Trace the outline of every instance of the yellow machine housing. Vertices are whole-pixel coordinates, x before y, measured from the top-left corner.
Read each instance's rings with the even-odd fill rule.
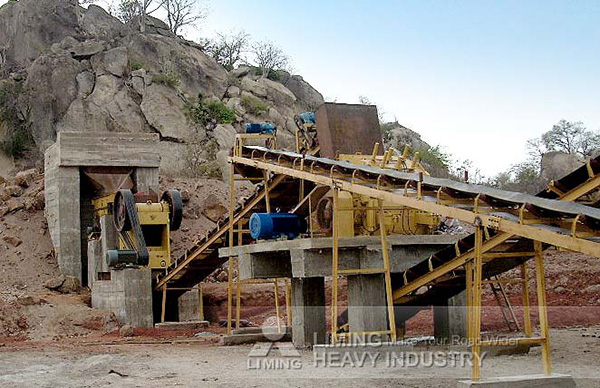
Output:
[[[369,197],[344,192],[340,192],[338,198],[340,211],[339,215],[340,225],[340,236],[345,237],[378,235],[379,231],[379,205],[378,201]],[[383,205],[385,217],[384,222],[387,234],[418,235],[433,234],[442,219],[437,215],[413,209],[394,206],[384,202]],[[317,206],[317,223],[326,234],[329,230],[329,220],[325,220],[321,210]],[[321,200],[330,203],[322,206],[332,206],[331,192]]]
[[[171,265],[170,242],[170,229],[169,206],[164,200],[158,203],[149,202],[143,203],[136,203],[136,207],[141,227],[149,254],[149,261],[148,268],[155,269],[164,269]],[[111,194],[93,200],[95,216],[99,218],[108,215],[112,212],[112,207],[115,198],[115,194]],[[119,238],[118,249],[126,249],[127,245],[119,233]],[[125,232],[133,239],[132,230]]]

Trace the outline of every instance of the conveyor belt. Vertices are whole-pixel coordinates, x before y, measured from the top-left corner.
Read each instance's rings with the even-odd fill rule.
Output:
[[[583,217],[582,222],[589,223],[600,230],[600,209],[589,207],[575,203],[554,200],[517,192],[502,190],[487,186],[465,183],[452,180],[433,177],[364,165],[359,165],[346,162],[300,154],[281,150],[271,150],[258,146],[244,146],[244,156],[250,156],[255,159],[260,155],[260,159],[274,161],[279,164],[283,161],[291,162],[296,161],[298,165],[300,160],[304,159],[305,170],[318,168],[324,170],[338,172],[350,177],[354,174],[357,178],[375,181],[380,178],[390,185],[415,188],[420,181],[423,190],[436,192],[440,189],[452,198],[473,199],[478,196],[481,201],[495,208],[516,208],[525,205],[530,212],[538,214],[551,218],[567,218],[579,215]],[[435,196],[423,199],[435,201]]]
[[[203,280],[228,259],[218,257],[218,249],[228,244],[229,215],[218,221],[215,227],[204,236],[198,240],[178,258],[174,262],[158,280],[154,288],[158,290],[168,283],[168,287],[179,288],[192,287]],[[284,210],[291,209],[299,200],[293,195],[298,193],[298,182],[293,180],[287,180],[285,176],[272,176],[268,183],[270,199]],[[234,211],[234,220],[236,224],[249,218],[249,211],[264,211],[265,203],[264,204],[265,193],[264,184],[259,184],[253,194],[236,207]],[[245,243],[250,243],[250,236],[246,233],[243,237]],[[251,172],[238,171],[245,176],[251,175]]]
[[[573,201],[578,201],[597,191],[600,187],[600,157],[589,161],[569,174],[558,180],[551,182],[548,187],[537,194],[538,197],[556,199],[567,198]],[[459,271],[437,283],[421,294],[414,294],[395,299],[395,303],[406,307],[398,310],[400,320],[405,320],[427,306],[445,302],[449,298],[465,290],[465,277],[463,272]],[[490,278],[512,269],[527,261],[532,257],[515,257],[509,258],[495,259],[485,263],[483,267],[483,278]],[[507,252],[521,252],[532,251],[531,241],[520,239],[512,239],[497,247],[496,250]],[[457,258],[456,250],[453,245],[433,255],[434,260],[441,260],[448,262]],[[424,268],[426,263],[421,263],[407,270],[407,279],[415,279],[426,274],[428,270]],[[470,252],[474,247],[474,235],[472,234],[460,240],[458,244],[460,252]],[[396,274],[391,276],[394,288],[401,289],[405,284],[404,274]],[[556,193],[556,187],[562,193]]]

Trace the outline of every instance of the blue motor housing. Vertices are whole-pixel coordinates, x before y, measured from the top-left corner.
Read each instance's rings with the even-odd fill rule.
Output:
[[[275,127],[273,124],[269,123],[247,123],[246,126],[246,133],[251,134],[262,134],[271,135],[275,134]]]
[[[298,115],[298,116],[303,123],[306,124],[315,124],[316,122],[315,112],[305,112]]]
[[[276,239],[285,236],[289,239],[294,239],[301,233],[306,230],[306,224],[305,220],[294,214],[288,213],[253,213],[250,219],[250,232],[253,239],[257,240]]]

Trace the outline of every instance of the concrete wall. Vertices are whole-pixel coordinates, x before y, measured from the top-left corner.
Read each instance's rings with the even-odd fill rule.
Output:
[[[111,280],[99,280],[94,282],[92,286],[92,307],[107,310],[114,312],[117,318],[121,324],[129,324],[136,327],[153,327],[152,293],[151,276],[151,270],[146,268],[129,268],[121,270],[111,270]]]

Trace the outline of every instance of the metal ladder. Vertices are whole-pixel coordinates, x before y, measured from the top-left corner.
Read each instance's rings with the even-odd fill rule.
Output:
[[[501,282],[499,281],[498,276],[494,276],[488,279],[489,284],[492,291],[499,307],[510,331],[520,332],[521,329],[509,299]]]

